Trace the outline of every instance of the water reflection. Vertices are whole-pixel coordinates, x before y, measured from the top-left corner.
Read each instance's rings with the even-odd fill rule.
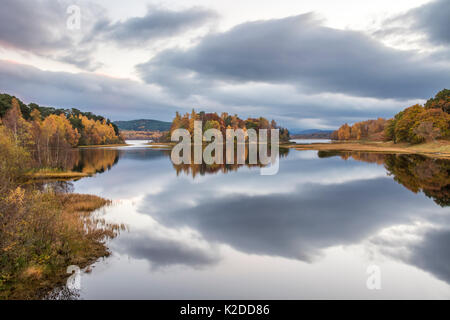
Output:
[[[98,173],[102,173],[109,170],[118,163],[119,159],[119,150],[111,148],[91,148],[87,149],[80,149],[78,153],[78,157],[74,157],[74,160],[71,166],[73,171],[77,172],[81,172],[91,174]]]
[[[188,227],[198,231],[206,240],[218,243],[226,243],[239,251],[254,254],[277,256],[311,262],[320,255],[322,249],[335,245],[341,245],[357,243],[375,231],[394,224],[405,222],[414,214],[420,214],[424,203],[410,193],[398,193],[398,187],[381,178],[374,180],[368,185],[366,181],[356,181],[338,186],[332,185],[309,184],[304,187],[298,186],[289,193],[276,193],[263,195],[232,193],[220,196],[214,188],[208,191],[208,186],[192,185],[184,193],[182,197],[172,200],[169,193],[147,196],[139,207],[142,212],[157,201],[164,203],[150,214],[162,225],[174,228]],[[189,198],[196,205],[185,205]],[[410,211],[410,206],[415,206],[419,210]],[[396,199],[390,195],[399,194]],[[174,190],[179,192],[183,186]],[[384,210],[387,206],[391,210]],[[351,201],[347,198],[352,195]]]
[[[367,264],[389,262],[382,270],[387,277],[422,283],[415,292],[420,297],[424,289],[437,288],[450,298],[450,257],[447,249],[450,239],[450,213],[448,208],[438,206],[418,191],[422,192],[441,205],[448,205],[448,161],[403,155],[399,156],[370,153],[329,153],[309,151],[290,151],[281,158],[279,174],[272,176],[260,176],[259,171],[245,165],[228,168],[223,166],[174,166],[170,160],[170,152],[140,148],[118,150],[119,160],[110,171],[74,183],[75,192],[97,194],[116,201],[116,206],[109,208],[106,217],[112,221],[127,224],[130,231],[111,241],[112,259],[98,266],[103,271],[86,276],[82,297],[93,298],[115,297],[154,298],[224,298],[232,291],[234,297],[249,298],[253,297],[270,298],[326,297],[336,286],[336,297],[341,297],[345,288],[356,298],[369,294],[365,288],[365,268]],[[382,297],[406,297],[412,294],[401,283],[397,283],[399,291],[384,289]],[[346,264],[337,278],[329,279],[329,274],[335,274],[336,263]],[[405,265],[422,269],[429,273],[405,269]],[[247,291],[235,292],[243,280]],[[275,275],[278,280],[270,285],[269,274]],[[359,271],[362,279],[354,278]],[[282,286],[283,294],[276,294]],[[307,295],[314,291],[320,295]],[[307,285],[311,278],[316,280]]]
[[[422,192],[427,196],[431,198],[439,205],[443,207],[450,205],[450,161],[443,159],[436,159],[418,155],[403,155],[351,152],[328,152],[320,151],[318,156],[323,158],[333,156],[338,156],[346,160],[351,157],[356,160],[361,161],[380,164],[384,164],[390,175],[392,175],[396,181],[414,193]]]
[[[202,164],[194,164],[194,152],[191,152],[191,159],[190,164],[176,164],[172,162],[173,167],[175,170],[178,177],[180,174],[191,175],[194,179],[198,176],[203,176],[207,174],[214,174],[220,172],[225,173],[229,173],[238,171],[241,167],[254,168],[261,168],[267,166],[257,161],[257,164],[250,164],[249,157],[249,149],[247,144],[245,147],[245,152],[242,153],[242,159],[238,159],[238,154],[235,149],[234,155],[233,164],[227,164],[227,159],[229,160],[230,157],[227,153],[224,147],[222,164],[208,164],[203,161],[202,160]],[[284,158],[288,156],[290,148],[279,148],[279,154],[280,158]],[[164,154],[170,156],[170,152],[165,150]],[[243,163],[245,164],[238,164]]]
[[[450,205],[450,161],[446,160],[426,158],[426,157],[415,155],[408,156],[402,155],[397,156],[391,155],[385,159],[385,166],[389,172],[393,175],[395,180],[410,190],[415,193],[422,191],[426,195],[431,198],[442,207]]]

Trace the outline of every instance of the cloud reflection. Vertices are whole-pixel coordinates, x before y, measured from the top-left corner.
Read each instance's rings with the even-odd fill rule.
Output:
[[[446,251],[449,235],[445,228],[441,227],[438,232],[432,232],[436,227],[449,225],[449,208],[441,208],[421,193],[413,193],[387,175],[382,158],[360,155],[356,159],[369,161],[363,162],[347,157],[345,161],[337,157],[319,158],[308,151],[307,157],[299,157],[300,152],[293,152],[281,160],[279,175],[267,177],[260,176],[259,171],[244,167],[230,173],[207,174],[193,178],[189,175],[177,176],[168,156],[160,151],[143,149],[138,151],[124,151],[114,169],[93,179],[77,181],[74,188],[80,187],[84,190],[102,188],[101,195],[111,198],[133,197],[137,200],[135,209],[121,207],[120,218],[130,223],[130,233],[121,236],[112,242],[112,249],[139,259],[146,259],[155,269],[175,265],[181,265],[196,268],[214,265],[220,261],[220,245],[226,245],[244,253],[271,256],[313,262],[320,258],[326,249],[334,246],[363,245],[370,239],[384,254],[433,273],[438,278],[449,281],[449,272],[445,265],[450,265],[450,258]],[[379,235],[395,226],[413,226],[421,221],[420,226],[409,233],[419,240],[414,242],[404,242],[405,238],[392,240]],[[151,224],[142,224],[143,218],[151,220]],[[130,217],[139,217],[135,221]]]

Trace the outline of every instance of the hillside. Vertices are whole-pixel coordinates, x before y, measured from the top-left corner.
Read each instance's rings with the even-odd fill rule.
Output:
[[[292,139],[330,139],[333,132],[332,130],[326,130],[312,129],[308,130],[298,131],[291,136]]]
[[[133,131],[169,131],[172,123],[157,120],[147,119],[138,119],[140,120],[122,121],[115,121],[114,124],[117,125],[120,130]]]

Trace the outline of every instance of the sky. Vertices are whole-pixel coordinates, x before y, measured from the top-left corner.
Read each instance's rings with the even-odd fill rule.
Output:
[[[450,0],[401,0],[395,1],[335,0],[214,0],[128,1],[112,0],[80,1],[70,0],[3,0],[0,4],[0,92],[15,95],[26,103],[35,102],[41,105],[65,108],[74,107],[106,116],[114,120],[150,119],[171,120],[176,111],[189,112],[194,108],[198,111],[235,113],[242,117],[267,117],[290,129],[335,129],[342,124],[380,117],[389,118],[410,105],[423,102],[450,85]],[[74,7],[79,10],[80,24],[76,25],[77,17]]]

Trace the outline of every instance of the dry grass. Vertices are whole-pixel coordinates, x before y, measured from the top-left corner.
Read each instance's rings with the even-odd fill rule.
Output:
[[[411,148],[409,149],[415,150],[418,152],[430,152],[446,154],[450,154],[450,141],[441,140],[434,142],[421,144],[409,147]]]
[[[42,266],[30,266],[23,272],[23,276],[27,281],[32,280],[37,280],[41,279],[44,271]]]
[[[77,194],[64,194],[59,196],[60,197],[64,206],[65,210],[72,212],[91,212],[110,204],[111,204],[111,201],[93,195]]]
[[[122,143],[120,144],[112,144],[94,145],[88,145],[80,146],[77,148],[101,148],[116,147],[120,147],[127,146],[130,144]]]
[[[450,158],[450,141],[442,140],[439,141],[414,145],[402,143],[396,144],[392,142],[378,142],[368,141],[346,142],[327,143],[303,144],[291,145],[290,148],[294,148],[298,150],[311,150],[334,151],[349,151],[372,152],[387,153],[422,154],[430,157],[441,158]]]
[[[67,277],[66,268],[70,265],[76,265],[83,269],[98,259],[109,255],[106,244],[107,240],[116,236],[123,226],[106,223],[98,214],[92,216],[92,212],[110,204],[110,201],[91,195],[69,194],[55,194],[50,192],[28,191],[18,188],[5,197],[1,198],[2,211],[8,213],[7,218],[3,217],[0,227],[0,299],[38,299],[44,297],[54,288],[64,283]]]
[[[177,144],[174,142],[170,142],[160,143],[150,142],[146,144],[144,144],[152,148],[171,148],[175,146]]]
[[[40,180],[59,179],[75,179],[89,176],[89,174],[87,173],[82,172],[64,171],[36,171],[28,174],[28,178],[29,177],[34,180]]]

